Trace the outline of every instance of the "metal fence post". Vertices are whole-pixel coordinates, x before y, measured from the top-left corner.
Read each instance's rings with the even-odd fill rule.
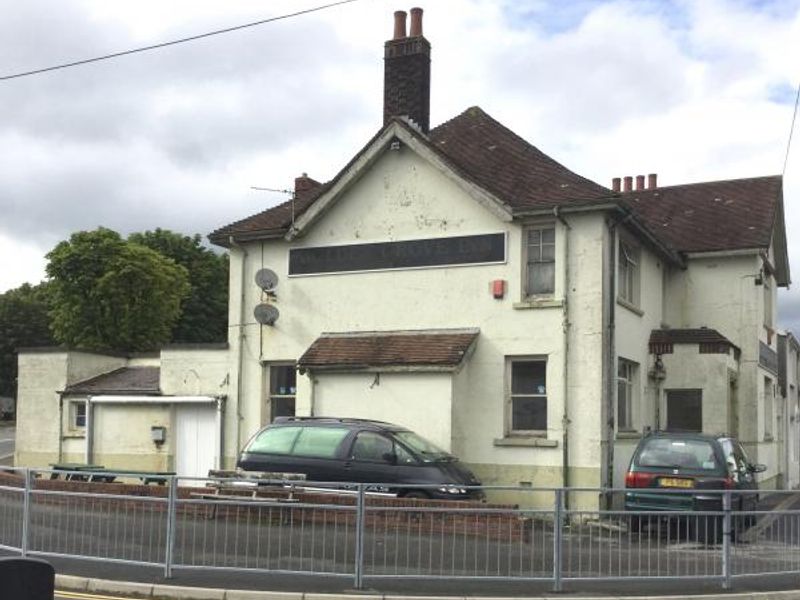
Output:
[[[356,509],[356,525],[355,556],[355,582],[354,580],[355,589],[362,589],[363,585],[364,547],[365,504],[365,490],[363,484],[359,484],[358,489]]]
[[[21,546],[20,551],[23,558],[28,555],[29,546],[31,511],[32,473],[30,469],[25,469],[24,476],[23,507],[22,532]]]
[[[164,574],[165,578],[171,578],[175,543],[177,492],[177,476],[174,475],[169,478],[168,493],[166,535],[166,546],[165,553]]]
[[[564,506],[564,488],[555,489],[554,510],[554,519],[553,558],[553,591],[558,592],[562,592],[562,542],[563,528]]]
[[[724,492],[722,499],[723,509],[722,536],[722,566],[723,574],[722,585],[723,589],[730,589],[731,585],[731,545],[733,533],[732,528],[731,501],[731,493],[729,490]]]

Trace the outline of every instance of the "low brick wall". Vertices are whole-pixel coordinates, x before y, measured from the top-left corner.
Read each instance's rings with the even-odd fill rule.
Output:
[[[275,504],[265,505],[254,501],[250,490],[225,490],[219,502],[199,497],[215,495],[216,489],[209,487],[178,487],[178,494],[179,502],[176,509],[180,516],[186,517],[295,525],[317,524],[355,527],[356,495],[298,491],[266,486],[257,490],[255,500],[276,500]],[[529,540],[532,520],[505,511],[516,509],[513,505],[493,504],[471,501],[430,500],[367,496],[365,522],[366,528],[381,531],[408,531],[413,534],[448,534],[507,541]],[[92,509],[106,511],[137,511],[161,512],[167,510],[168,486],[119,483],[106,483],[43,479],[37,477],[34,481],[34,490],[99,495],[91,499]],[[58,495],[37,495],[36,504],[56,506],[74,503],[74,496]],[[24,488],[23,476],[0,471],[0,486]],[[163,502],[144,501],[137,498],[163,498]],[[225,504],[234,501],[233,496],[242,496],[241,504]],[[477,512],[453,512],[441,509],[467,510],[473,509]],[[104,499],[103,495],[124,496]]]

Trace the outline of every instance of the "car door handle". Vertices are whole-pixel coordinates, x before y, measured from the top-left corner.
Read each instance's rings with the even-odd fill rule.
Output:
[[[350,469],[352,466],[352,461],[346,461],[344,464],[344,468],[346,469]]]

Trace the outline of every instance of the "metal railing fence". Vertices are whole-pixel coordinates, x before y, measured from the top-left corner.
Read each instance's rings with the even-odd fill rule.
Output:
[[[558,592],[568,582],[689,579],[715,581],[729,589],[739,577],[800,574],[800,497],[788,492],[769,492],[776,501],[748,510],[739,510],[748,491],[702,490],[704,505],[694,510],[625,510],[626,489],[483,487],[489,502],[397,498],[366,484],[336,484],[277,481],[166,477],[163,486],[65,481],[49,470],[17,470],[0,472],[0,548],[26,555],[56,556],[162,566],[167,577],[176,569],[216,569],[349,577],[359,589],[369,580],[412,578],[547,582]],[[659,490],[659,495],[698,498],[699,491]],[[409,485],[404,488],[426,490],[431,486]]]

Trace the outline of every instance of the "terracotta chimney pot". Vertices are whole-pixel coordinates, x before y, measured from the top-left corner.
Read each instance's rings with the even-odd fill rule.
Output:
[[[624,192],[628,192],[632,191],[633,181],[633,177],[631,176],[625,176],[623,180],[624,184],[623,185],[623,190]]]
[[[409,37],[418,37],[423,35],[422,26],[422,22],[423,8],[415,7],[410,10],[411,17],[410,26],[410,30]]]
[[[648,189],[656,189],[657,187],[657,175],[656,173],[652,173],[648,175]]]
[[[404,11],[400,10],[394,12],[394,29],[393,40],[402,39],[406,37],[406,21],[407,13]]]
[[[636,190],[644,190],[645,188],[645,176],[643,175],[637,175],[636,178]]]
[[[615,192],[620,192],[621,186],[621,178],[619,177],[616,177],[612,178],[612,191]]]

